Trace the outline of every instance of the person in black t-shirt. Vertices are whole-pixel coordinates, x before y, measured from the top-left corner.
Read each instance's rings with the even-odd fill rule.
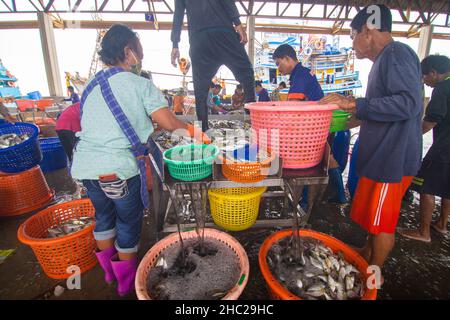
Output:
[[[433,143],[431,147],[423,160],[421,168],[418,174],[414,179],[412,185],[412,189],[420,193],[420,209],[421,219],[419,228],[412,230],[402,230],[400,233],[405,237],[426,242],[431,242],[430,231],[430,227],[439,233],[443,234],[447,234],[447,223],[450,212],[450,60],[447,56],[431,55],[423,60],[421,64],[422,66],[423,80],[426,85],[434,88],[431,99],[426,109],[425,116],[423,120],[423,134],[433,129]],[[433,211],[435,206],[435,196],[441,197],[441,215],[436,223],[431,224]]]

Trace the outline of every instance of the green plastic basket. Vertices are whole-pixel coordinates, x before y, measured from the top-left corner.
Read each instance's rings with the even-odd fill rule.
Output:
[[[333,112],[332,119],[330,127],[330,132],[332,133],[340,131],[344,131],[347,130],[347,123],[348,119],[351,115],[351,114],[342,110],[334,110]]]
[[[208,177],[212,174],[213,162],[219,153],[218,146],[202,144],[190,144],[188,145],[178,146],[165,151],[163,155],[163,158],[167,165],[170,174],[173,178],[185,181],[197,181]]]

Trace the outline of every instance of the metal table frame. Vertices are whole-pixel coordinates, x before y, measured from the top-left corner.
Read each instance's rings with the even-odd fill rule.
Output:
[[[172,205],[172,199],[176,199],[176,188],[180,185],[185,186],[190,185],[194,188],[199,188],[200,185],[205,185],[209,188],[258,187],[277,187],[281,190],[265,192],[262,197],[284,197],[284,210],[287,211],[288,201],[293,199],[292,195],[295,191],[299,192],[298,188],[303,189],[304,186],[309,186],[308,208],[306,213],[298,204],[297,209],[302,221],[303,226],[307,225],[312,209],[316,200],[321,198],[325,190],[328,183],[328,173],[330,153],[330,148],[327,143],[323,158],[320,164],[313,168],[307,169],[281,169],[281,160],[279,170],[260,182],[254,183],[238,183],[228,180],[222,175],[221,164],[215,163],[213,169],[213,175],[200,181],[188,182],[176,180],[171,177],[161,155],[165,151],[156,143],[151,138],[149,141],[151,151],[149,156],[151,165],[152,179],[153,211],[156,223],[156,228],[158,232],[173,232],[177,231],[177,225],[165,223],[169,215]],[[252,228],[288,227],[292,225],[292,218],[284,218],[282,219],[271,219],[257,220]],[[217,119],[224,120],[242,120],[244,115],[234,115],[222,116],[211,116],[211,120]],[[182,224],[182,230],[195,228],[195,224]],[[221,228],[213,223],[206,223],[205,226],[210,227]],[[191,120],[190,117],[182,116],[177,116],[182,120],[187,121]],[[288,216],[285,211],[283,217]],[[193,120],[197,120],[194,115]]]

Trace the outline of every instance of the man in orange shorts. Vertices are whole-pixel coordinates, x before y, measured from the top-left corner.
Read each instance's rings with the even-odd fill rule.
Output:
[[[423,111],[421,73],[420,62],[414,51],[406,45],[393,40],[391,33],[392,17],[388,8],[383,5],[373,5],[365,8],[356,15],[351,24],[352,30],[353,48],[358,59],[368,58],[374,63],[370,73],[365,98],[344,97],[337,94],[330,95],[321,100],[321,103],[335,103],[342,109],[353,113],[361,122],[359,137],[360,143],[357,164],[357,173],[360,178],[352,204],[351,218],[369,233],[367,244],[361,251],[362,256],[372,265],[382,267],[395,243],[395,231],[400,211],[402,197],[419,169],[422,155],[422,142],[421,123]],[[384,280],[381,275],[381,283],[376,283],[379,287]]]

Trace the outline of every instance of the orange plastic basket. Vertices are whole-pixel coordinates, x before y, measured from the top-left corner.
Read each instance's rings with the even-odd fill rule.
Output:
[[[300,169],[313,167],[319,164],[322,160],[326,144],[332,118],[332,110],[337,109],[337,105],[320,105],[316,102],[281,102],[264,102],[247,104],[246,108],[250,110],[250,114],[253,132],[253,137],[262,148],[269,148],[283,159],[283,168]]]
[[[42,111],[45,111],[46,108],[49,107],[53,106],[54,101],[52,100],[54,99],[40,99],[42,100],[37,100],[36,103],[37,108]]]
[[[0,216],[16,216],[40,209],[44,207],[53,200],[53,193],[48,186],[39,165],[26,171],[15,174],[0,173]]]
[[[136,274],[135,283],[136,293],[139,300],[151,300],[147,288],[147,281],[150,270],[153,268],[161,253],[167,248],[174,245],[179,245],[180,238],[178,233],[173,233],[156,243],[146,254],[140,263]],[[243,291],[247,283],[249,274],[249,263],[247,254],[241,244],[232,236],[224,232],[215,229],[205,228],[204,233],[205,238],[213,239],[222,242],[232,249],[236,254],[239,260],[240,266],[240,276],[238,282],[221,300],[237,300]],[[197,231],[189,231],[187,232],[182,232],[182,236],[183,240],[197,237]]]
[[[43,210],[26,220],[18,229],[18,238],[21,242],[30,246],[34,252],[41,266],[48,277],[55,279],[63,279],[67,278],[73,274],[69,267],[74,266],[78,267],[81,273],[91,269],[96,265],[97,261],[94,252],[96,246],[93,234],[94,224],[91,225],[77,232],[58,238],[47,238],[48,228],[58,225],[73,218],[90,216],[94,216],[95,210],[89,199],[82,199],[52,206]]]
[[[258,258],[261,271],[268,287],[270,295],[274,300],[302,300],[301,298],[293,294],[286,288],[272,275],[267,262],[267,255],[273,244],[284,238],[292,236],[292,229],[286,229],[274,233],[266,239],[260,249]],[[331,248],[334,252],[341,251],[348,262],[356,266],[356,267],[364,278],[362,283],[366,283],[368,276],[367,272],[368,264],[359,254],[344,243],[332,237],[322,233],[310,230],[300,230],[300,235],[304,237],[309,237],[317,239],[323,242],[327,246]],[[377,289],[370,289],[366,288],[365,293],[362,298],[362,300],[376,300],[377,294]]]
[[[219,158],[222,162],[222,172],[224,176],[231,181],[242,183],[252,183],[261,181],[265,179],[269,173],[271,166],[272,162],[276,157],[275,153],[270,153],[270,157],[264,161],[258,162],[238,162],[226,156],[219,156]]]

